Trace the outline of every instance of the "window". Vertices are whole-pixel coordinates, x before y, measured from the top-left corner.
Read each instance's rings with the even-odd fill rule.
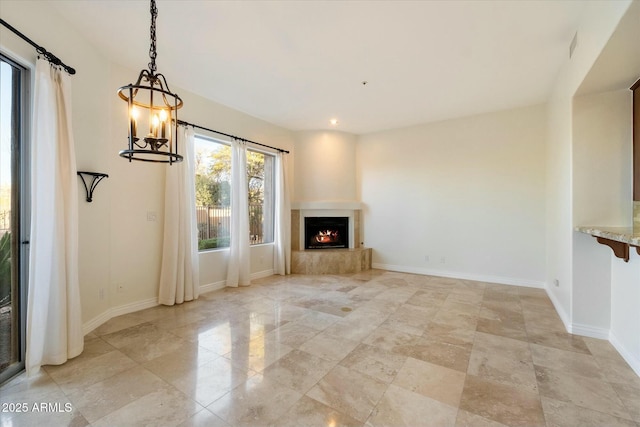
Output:
[[[195,142],[195,164],[196,212],[198,227],[198,240],[199,250],[203,250],[228,247],[230,242],[231,193],[232,189],[231,176],[231,147],[226,143],[196,135]],[[274,215],[274,167],[275,157],[271,154],[253,150],[247,150],[247,164],[250,244],[273,243]]]
[[[28,154],[27,149],[27,105],[28,71],[5,56],[0,55],[0,289],[0,384],[24,368],[26,295],[27,245],[20,242],[26,242],[28,230],[28,194],[25,183],[26,179]]]

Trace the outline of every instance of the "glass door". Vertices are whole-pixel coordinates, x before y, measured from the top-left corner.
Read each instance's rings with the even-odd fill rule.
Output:
[[[26,158],[25,147],[25,96],[27,84],[26,78],[27,74],[25,69],[4,56],[0,55],[0,383],[24,369],[24,344],[26,304],[26,266],[28,243],[25,237],[28,233],[26,221],[23,221],[27,199],[24,189],[27,189],[23,165]]]

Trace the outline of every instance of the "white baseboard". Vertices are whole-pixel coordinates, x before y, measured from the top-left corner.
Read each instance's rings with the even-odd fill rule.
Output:
[[[225,285],[226,285],[226,281],[220,281],[216,282],[204,285],[201,285],[199,289],[200,294],[201,294],[218,290],[224,289]]]
[[[83,324],[83,334],[86,335],[100,326],[105,323],[112,318],[111,310],[108,310],[88,321]]]
[[[521,279],[498,276],[492,276],[472,274],[457,272],[420,268],[408,266],[403,266],[377,263],[373,263],[371,267],[378,269],[416,274],[442,277],[476,281],[516,286],[521,286],[537,288],[545,288],[545,282],[526,279]]]
[[[159,305],[157,297],[130,303],[111,308],[83,324],[83,331],[84,335],[89,333],[109,320],[114,317],[139,311]],[[201,294],[222,289],[227,285],[225,280],[207,284],[201,285],[198,292]],[[252,280],[272,276],[274,273],[273,269],[269,269],[254,273],[252,273],[250,277]]]
[[[545,286],[545,290],[547,295],[551,301],[554,307],[565,327],[568,333],[573,333],[573,328],[572,323],[570,317],[566,312],[555,296],[552,292],[550,292],[549,288]]]
[[[608,338],[609,341],[634,371],[640,378],[640,358],[636,356],[625,347],[617,338],[611,331]]]
[[[157,297],[126,304],[111,308],[110,311],[113,317],[127,314],[154,307],[159,305]]]
[[[156,306],[158,305],[157,298],[152,298],[126,304],[111,308],[83,324],[83,333],[86,335],[112,318],[122,315],[131,313]]]
[[[571,333],[577,335],[589,337],[598,339],[609,340],[610,333],[609,329],[597,327],[575,323],[571,324]]]
[[[265,270],[251,274],[250,278],[253,280],[268,277],[273,276],[275,273],[273,269],[267,269],[269,270]]]

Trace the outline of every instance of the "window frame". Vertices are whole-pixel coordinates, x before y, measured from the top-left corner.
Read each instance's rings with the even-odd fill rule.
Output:
[[[247,147],[247,151],[250,151],[271,157],[273,164],[270,180],[272,184],[271,209],[271,229],[272,231],[270,241],[257,243],[254,244],[249,241],[250,247],[256,247],[268,245],[274,245],[275,241],[275,235],[273,231],[275,230],[275,190],[276,192],[275,180],[276,174],[275,169],[275,165],[277,154],[273,151],[266,150],[261,148],[256,148],[249,143]],[[203,133],[195,133],[194,137],[197,140],[223,145],[231,147],[231,141],[229,141],[213,137]],[[222,247],[203,249],[198,250],[199,253],[222,251],[229,250],[229,246]],[[263,195],[263,206],[266,204],[264,198],[265,200],[266,190]],[[266,173],[264,180],[265,184],[267,180]],[[199,235],[198,237],[198,243],[200,242]],[[194,181],[195,179],[195,170],[194,172]],[[194,210],[197,206],[197,203],[194,207]]]
[[[18,277],[14,279],[16,287],[16,305],[19,311],[18,342],[18,361],[6,368],[0,375],[0,385],[24,370],[26,355],[26,328],[28,281],[28,270],[30,230],[30,185],[31,131],[30,133],[33,77],[33,65],[22,61],[3,49],[0,49],[0,58],[13,68],[19,70],[18,88],[13,87],[12,92],[17,90],[18,94],[17,98],[18,106],[12,106],[16,115],[14,119],[17,124],[15,131],[17,135],[13,138],[12,161],[12,210],[19,210],[11,215],[16,224],[14,228],[18,235],[12,241],[13,251],[17,256],[15,263],[15,272]]]

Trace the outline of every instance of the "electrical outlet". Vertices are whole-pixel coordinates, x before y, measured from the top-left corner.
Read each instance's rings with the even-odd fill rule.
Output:
[[[441,257],[440,262],[441,264],[445,264],[446,263],[446,259],[445,257]]]
[[[105,292],[104,288],[100,288],[99,291],[99,298],[100,300],[104,300],[105,296]]]
[[[148,211],[147,214],[147,221],[152,222],[156,222],[157,220],[157,213],[154,211]]]

